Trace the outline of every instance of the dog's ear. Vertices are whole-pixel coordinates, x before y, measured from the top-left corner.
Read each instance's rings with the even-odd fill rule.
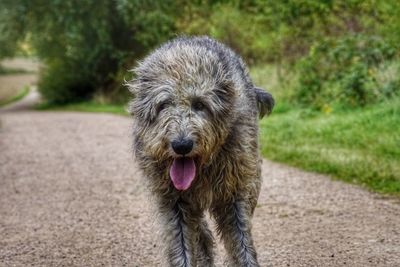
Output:
[[[271,113],[275,103],[274,99],[271,94],[262,89],[258,87],[254,87],[256,93],[257,105],[258,110],[260,119],[264,117],[265,115],[269,115]]]

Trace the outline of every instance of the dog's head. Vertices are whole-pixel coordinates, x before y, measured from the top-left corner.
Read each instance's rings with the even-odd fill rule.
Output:
[[[132,82],[128,84],[134,98],[130,106],[130,110],[136,121],[136,139],[138,152],[154,161],[166,163],[169,167],[169,174],[176,189],[185,190],[189,188],[196,175],[196,171],[203,165],[211,161],[216,152],[225,141],[236,115],[236,107],[239,92],[235,88],[235,81],[232,73],[232,69],[228,68],[219,55],[203,46],[193,46],[193,44],[176,42],[168,44],[163,46],[144,59],[134,70],[136,77]]]

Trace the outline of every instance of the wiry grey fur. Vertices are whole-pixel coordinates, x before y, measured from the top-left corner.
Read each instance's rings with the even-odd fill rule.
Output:
[[[259,155],[258,138],[258,117],[270,113],[274,103],[271,95],[253,85],[243,62],[232,50],[214,40],[207,37],[181,37],[166,43],[152,53],[135,68],[136,78],[127,84],[134,96],[130,106],[134,121],[134,149],[137,160],[149,182],[151,190],[156,196],[166,242],[166,254],[169,266],[214,266],[213,239],[204,216],[204,211],[208,210],[215,220],[218,232],[224,242],[229,258],[230,266],[258,266],[256,252],[251,234],[251,218],[256,205],[260,189],[261,159]],[[169,170],[174,159],[178,156],[171,147],[172,140],[184,137],[194,140],[193,150],[187,156],[195,159],[196,167],[196,176],[190,188],[184,191],[177,190],[171,182]],[[201,109],[197,108],[199,101]]]

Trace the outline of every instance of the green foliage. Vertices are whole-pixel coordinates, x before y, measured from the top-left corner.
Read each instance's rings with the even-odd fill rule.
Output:
[[[75,69],[78,67],[74,64],[68,66],[65,61],[58,60],[53,60],[48,63],[46,68],[42,73],[39,83],[39,88],[41,93],[48,102],[55,104],[63,104],[82,100],[89,99],[95,90],[94,84],[88,76],[90,76],[84,68],[80,69]]]
[[[378,34],[384,37],[384,39],[391,43],[395,47],[399,50],[400,44],[400,1],[396,0],[387,0],[383,1],[378,1],[375,6],[375,13],[377,13],[380,21],[375,23],[378,30]]]
[[[265,51],[275,49],[272,42],[269,40],[268,35],[263,29],[262,15],[257,15],[241,9],[237,4],[226,2],[220,2],[216,1],[213,5],[207,6],[200,5],[187,7],[186,11],[178,21],[177,27],[181,32],[191,35],[209,35],[221,41],[229,46],[246,59],[248,63],[264,62],[272,59],[271,53],[265,53]]]
[[[63,103],[80,100],[92,96],[95,91],[106,95],[120,88],[123,80],[119,74],[120,70],[126,70],[133,66],[133,60],[144,55],[147,50],[172,36],[174,27],[173,20],[173,1],[155,1],[121,0],[115,1],[75,0],[67,1],[51,0],[47,1],[35,0],[23,0],[9,1],[5,0],[1,5],[2,11],[0,18],[8,23],[4,24],[5,32],[15,33],[18,29],[20,35],[29,39],[37,54],[45,64],[46,68],[41,76],[39,89],[48,101],[56,103]]]
[[[11,10],[4,8],[4,3],[0,3],[0,59],[13,56],[16,52],[17,43],[20,38],[20,34],[17,29],[13,29],[14,25],[9,22],[15,19],[16,13]]]
[[[222,40],[241,54],[251,63],[280,62],[286,62],[293,63],[306,54],[314,42],[326,37],[336,37],[348,34],[367,33],[377,32],[379,27],[386,17],[390,18],[395,15],[388,15],[388,10],[383,3],[378,3],[374,0],[318,0],[314,1],[298,0],[277,1],[273,0],[255,0],[251,1],[199,1],[184,5],[182,14],[177,20],[177,26],[180,31],[191,34],[207,34]],[[391,7],[397,4],[392,0]]]
[[[378,82],[376,74],[385,62],[393,59],[395,55],[395,49],[382,39],[373,36],[355,35],[351,35],[343,38],[335,39],[326,39],[316,43],[310,50],[309,54],[299,61],[296,67],[298,74],[298,85],[295,89],[295,93],[294,97],[298,102],[320,108],[326,105],[330,105],[337,103],[349,106],[361,106],[381,100],[387,95],[389,85],[393,88],[389,89],[394,91],[394,81],[388,81],[388,84],[382,84]]]

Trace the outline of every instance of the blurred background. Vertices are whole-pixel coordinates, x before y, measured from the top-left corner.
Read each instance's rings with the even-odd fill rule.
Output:
[[[4,105],[24,97],[30,90],[28,85],[36,84],[43,101],[34,108],[41,110],[74,110],[126,114],[125,108],[130,96],[123,82],[132,78],[131,68],[150,51],[165,41],[180,35],[209,35],[228,45],[244,58],[248,65],[255,84],[266,89],[274,95],[277,104],[271,116],[261,121],[262,155],[270,159],[317,172],[326,173],[349,182],[360,184],[376,191],[400,195],[400,49],[400,0],[246,0],[242,1],[124,0],[103,1],[91,0],[1,0],[0,7],[0,104]]]

